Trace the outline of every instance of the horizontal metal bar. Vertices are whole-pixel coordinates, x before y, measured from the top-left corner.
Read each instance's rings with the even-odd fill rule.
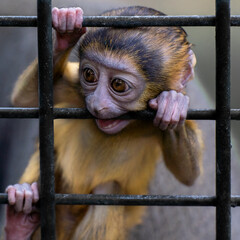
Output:
[[[231,15],[230,18],[230,25],[233,26],[240,26],[240,15]]]
[[[0,26],[3,27],[37,27],[37,17],[35,16],[0,16]]]
[[[151,26],[215,26],[215,16],[201,16],[194,15],[190,16],[84,16],[83,26],[90,27],[128,27]],[[37,16],[0,16],[0,27],[37,27]],[[231,26],[240,26],[240,15],[231,15]]]
[[[55,107],[54,112],[55,119],[60,118],[79,118],[83,119],[94,118],[86,109],[74,108],[68,108],[67,112],[66,109],[62,108],[56,108]],[[153,119],[156,113],[155,111],[147,110],[142,110],[144,111],[134,112],[130,112],[126,114],[119,117],[119,119],[134,119],[149,120]],[[211,120],[215,119],[215,111],[213,110],[189,110],[188,113],[188,119],[211,119]],[[240,116],[240,109],[239,111],[239,118]]]
[[[231,207],[239,207],[240,205],[240,195],[232,195],[231,198]]]
[[[55,204],[62,205],[133,205],[138,206],[136,205],[163,206],[216,206],[216,196],[194,195],[103,195],[81,194],[55,194]],[[231,207],[240,207],[240,195],[231,195]],[[6,193],[0,193],[0,204],[7,204],[8,202]]]
[[[15,107],[10,108],[0,107],[0,118],[39,118],[39,112],[38,108],[13,108]],[[53,111],[54,119],[59,119],[63,118],[68,119],[85,119],[94,118],[86,109],[80,108],[54,108]],[[187,119],[202,120],[216,120],[216,111],[212,109],[190,109],[188,112]],[[143,110],[145,111],[134,112],[130,112],[118,118],[120,119],[136,119],[149,120],[154,118],[156,112],[149,110]],[[231,120],[240,120],[240,109],[231,109]]]
[[[152,26],[214,26],[215,24],[215,17],[213,16],[107,16],[109,17],[103,16],[98,17],[92,16],[88,17],[87,16],[84,20],[83,25],[94,27],[129,27]]]
[[[72,205],[135,205],[139,205],[144,206],[148,205],[155,206],[216,206],[216,198],[213,196],[189,196],[181,195],[177,196],[163,195],[108,195],[78,194],[56,194],[56,204],[67,205],[71,204]]]
[[[144,206],[148,205],[153,206],[216,206],[216,196],[205,196],[183,195],[178,195],[174,196],[166,195],[104,195],[82,194],[55,194],[55,203],[59,205],[135,205],[135,206],[139,205]],[[7,194],[0,194],[0,204],[7,204],[8,202],[7,198]]]
[[[230,109],[231,120],[240,120],[240,109]]]
[[[67,118],[74,119],[89,119],[94,118],[89,112],[87,109],[83,108],[68,108],[68,111],[67,111],[63,108],[54,108],[54,115],[55,119]]]
[[[37,108],[24,108],[18,107],[20,108],[12,107],[0,107],[0,118],[38,118],[39,116],[39,109]]]

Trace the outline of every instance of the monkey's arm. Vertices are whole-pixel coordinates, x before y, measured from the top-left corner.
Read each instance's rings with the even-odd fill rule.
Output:
[[[161,144],[166,165],[179,181],[187,185],[191,185],[200,173],[201,169],[202,140],[201,133],[194,121],[185,121],[189,103],[189,97],[172,90],[162,92],[157,98],[153,99],[149,102],[150,107],[157,110],[153,124],[162,130],[162,139]]]
[[[38,61],[34,59],[34,61],[20,76],[17,81],[12,94],[12,101],[13,105],[17,106],[30,107],[38,107]],[[78,73],[77,72],[77,64],[75,63],[76,66],[73,67],[73,63],[68,63],[67,61],[71,50],[67,49],[69,50],[62,52],[54,52],[54,74],[53,72],[54,88],[64,79],[66,83],[73,81],[77,78]],[[55,102],[59,102],[58,95],[55,94]]]
[[[17,81],[15,85],[14,89],[12,93],[11,100],[14,106],[21,106],[26,107],[31,106],[33,107],[38,105],[38,96],[37,98],[38,92],[38,81],[37,83],[38,75],[38,64],[36,59],[20,76]]]
[[[162,132],[162,146],[164,159],[165,163],[168,168],[175,176],[178,180],[187,185],[192,185],[201,172],[202,168],[202,152],[203,146],[201,132],[194,121],[186,121],[184,125],[180,126],[173,130],[167,130]]]
[[[54,8],[52,12],[53,27],[55,28],[56,32],[54,41],[53,56],[53,60],[54,66],[53,72],[54,90],[58,90],[54,95],[54,104],[64,101],[68,101],[64,98],[68,96],[70,92],[74,99],[79,94],[78,71],[78,63],[72,63],[68,62],[68,58],[71,51],[74,46],[81,36],[85,33],[86,29],[81,27],[82,21],[82,11],[80,8],[60,9]],[[12,94],[12,101],[15,106],[24,106],[26,107],[31,106],[33,107],[38,105],[38,63],[36,59],[23,73],[19,78],[16,84]],[[74,102],[80,99],[75,99],[69,103]],[[75,90],[75,94],[72,94],[74,92]]]

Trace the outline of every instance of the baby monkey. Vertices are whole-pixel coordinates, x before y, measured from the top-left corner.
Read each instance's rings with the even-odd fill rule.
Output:
[[[82,120],[56,120],[54,125],[55,151],[55,188],[57,193],[92,194],[147,194],[149,182],[154,175],[156,163],[162,155],[166,165],[178,180],[187,185],[192,185],[201,171],[202,140],[200,131],[194,121],[185,121],[190,98],[185,95],[185,85],[194,77],[195,56],[187,39],[185,31],[179,27],[142,27],[126,29],[122,28],[91,28],[87,29],[82,27],[83,13],[80,8],[54,9],[52,11],[52,21],[56,34],[53,52],[54,58],[54,107],[86,107],[96,119]],[[73,239],[94,240],[119,240],[126,239],[127,233],[131,228],[140,223],[144,212],[144,207],[136,206],[56,206],[56,232],[58,240]],[[39,152],[37,151],[32,157],[19,183],[7,187],[9,203],[5,227],[6,239],[40,239],[40,234],[38,226],[40,217],[34,204],[39,200],[37,183],[39,179]],[[38,106],[37,89],[37,61],[34,61],[20,77],[15,87],[12,97],[15,106]],[[163,15],[154,9],[142,7],[129,7],[105,12],[103,16]],[[149,108],[156,110],[154,121],[128,120],[118,120],[118,117],[128,112],[143,110]],[[68,56],[79,40],[79,63],[68,62]]]

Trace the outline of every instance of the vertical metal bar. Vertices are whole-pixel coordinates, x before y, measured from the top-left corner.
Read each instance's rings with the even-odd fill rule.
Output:
[[[54,147],[53,124],[53,82],[52,65],[53,67],[52,58],[52,31],[51,8],[51,0],[38,0],[38,44],[39,66],[39,130],[40,152],[40,170],[41,188],[40,192],[41,200],[41,239],[47,240],[51,239],[55,239],[55,210],[54,167]]]
[[[230,0],[216,0],[216,112],[217,114],[216,127],[216,192],[217,197],[216,222],[217,240],[231,240],[231,155],[230,114]]]

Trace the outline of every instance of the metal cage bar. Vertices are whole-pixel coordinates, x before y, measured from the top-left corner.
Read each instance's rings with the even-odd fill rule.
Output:
[[[217,200],[216,196],[194,195],[102,195],[80,194],[55,194],[55,204],[62,205],[130,205],[167,206],[217,206]],[[240,195],[231,195],[231,207],[240,207]],[[4,193],[0,193],[0,204],[8,204],[7,194]]]
[[[215,26],[216,22],[216,16],[210,16],[204,15],[206,16],[130,16],[132,17],[124,16],[115,16],[117,17],[111,16],[84,16],[83,26],[92,27],[128,27],[151,26]],[[26,27],[37,27],[37,16],[0,16],[0,26],[4,27],[19,27],[17,26]],[[236,15],[231,15],[231,26],[240,26],[240,16]]]
[[[41,206],[40,210],[41,216],[41,239],[55,240],[55,192],[54,169],[54,144],[53,121],[53,75],[52,70],[53,66],[52,53],[52,35],[51,0],[38,0],[38,46],[39,76],[39,139],[40,161],[40,186]]]
[[[153,206],[215,206],[215,208],[217,204],[217,200],[216,196],[194,195],[102,195],[80,194],[55,194],[55,204],[62,205],[139,205],[146,206],[144,205]],[[240,195],[231,195],[231,207],[240,207]],[[7,194],[3,193],[0,193],[0,204],[7,204],[8,202]]]
[[[231,143],[230,122],[231,118],[230,113],[230,0],[216,0],[216,93],[216,113],[217,117],[216,124],[216,194],[217,198],[216,215],[216,234],[218,240],[231,240]]]
[[[4,107],[0,107],[0,118],[39,118],[39,108],[20,108],[10,107],[12,108]],[[77,108],[53,108],[53,119],[87,119],[94,118],[88,111],[87,109]],[[216,110],[212,109],[188,109],[187,119],[196,120],[216,120]],[[134,112],[130,112],[118,118],[120,119],[131,119],[152,120],[154,117],[154,111],[145,110],[144,111]],[[230,112],[231,116],[231,120],[240,120],[240,109],[231,109]]]

